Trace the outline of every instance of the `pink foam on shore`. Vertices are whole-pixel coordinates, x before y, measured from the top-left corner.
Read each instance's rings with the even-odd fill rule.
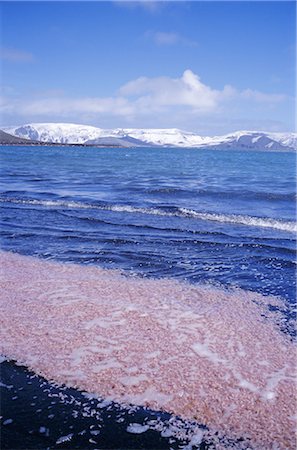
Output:
[[[296,447],[296,380],[295,376],[296,360],[295,346],[279,328],[279,315],[268,312],[268,304],[280,305],[280,300],[241,290],[229,292],[205,286],[201,287],[171,280],[152,280],[127,277],[118,272],[83,266],[50,262],[6,252],[0,253],[2,272],[0,351],[6,356],[26,365],[47,379],[79,388],[119,402],[136,404],[169,411],[182,417],[193,419],[231,437],[251,439],[253,448],[269,448],[292,449]]]

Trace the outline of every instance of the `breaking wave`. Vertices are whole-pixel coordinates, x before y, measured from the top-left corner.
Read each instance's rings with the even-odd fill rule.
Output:
[[[114,212],[129,213],[136,213],[161,216],[188,218],[230,224],[264,228],[270,228],[293,233],[297,233],[297,224],[292,221],[286,221],[263,217],[258,217],[243,215],[230,215],[202,212],[187,208],[169,207],[165,209],[159,208],[141,207],[137,207],[129,205],[97,205],[89,203],[63,200],[47,200],[27,199],[1,198],[0,202],[4,203],[8,203],[58,208],[81,209],[89,209],[106,210]]]

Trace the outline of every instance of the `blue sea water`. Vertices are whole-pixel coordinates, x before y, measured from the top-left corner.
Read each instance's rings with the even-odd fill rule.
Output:
[[[1,148],[1,215],[2,249],[65,262],[97,265],[102,267],[123,269],[131,274],[152,277],[169,277],[186,280],[192,283],[208,283],[238,287],[267,294],[279,295],[291,302],[295,302],[296,160],[293,153],[277,153],[203,150],[169,148],[163,149],[150,148],[134,149],[68,147],[26,147],[6,146]]]

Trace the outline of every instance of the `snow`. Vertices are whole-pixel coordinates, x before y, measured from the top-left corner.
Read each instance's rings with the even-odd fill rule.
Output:
[[[239,131],[221,136],[208,137],[192,132],[185,131],[174,128],[162,129],[146,129],[128,128],[104,129],[92,126],[64,123],[33,123],[17,127],[7,127],[2,130],[8,133],[23,138],[50,143],[77,144],[110,145],[133,146],[149,146],[199,148],[224,149],[240,149],[244,150],[255,149],[271,151],[280,151],[297,150],[297,133],[278,133],[258,131]]]
[[[29,124],[13,128],[6,128],[7,132],[16,136],[34,140],[39,140],[44,142],[63,143],[69,143],[82,144],[88,140],[110,136],[109,132],[105,130],[91,126],[80,125],[65,123],[39,123],[37,124]]]

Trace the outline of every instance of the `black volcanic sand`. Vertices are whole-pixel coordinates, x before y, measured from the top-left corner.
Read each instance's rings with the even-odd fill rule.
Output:
[[[161,436],[160,431],[148,430],[139,434],[127,432],[127,427],[132,423],[144,424],[154,419],[159,425],[168,422],[171,416],[165,413],[152,411],[141,407],[132,407],[132,409],[125,409],[114,403],[103,402],[99,399],[89,398],[78,390],[54,385],[23,367],[9,361],[3,361],[1,367],[1,449],[49,449],[53,448],[84,449],[160,449],[179,448],[188,442],[170,437],[166,438]],[[203,449],[209,447],[202,443],[199,448]]]
[[[107,402],[75,389],[53,384],[24,367],[13,362],[5,360],[0,364],[1,384],[1,436],[0,449],[7,449],[90,449],[153,449],[175,449],[200,450],[216,448],[209,439],[195,444],[195,437],[191,431],[195,427],[197,433],[197,422],[186,422],[165,412],[151,410],[147,408],[133,406],[125,408],[113,402]],[[232,441],[225,437],[214,436],[216,442],[219,442],[229,449],[243,448],[244,441]],[[132,424],[137,424],[133,432],[126,430]],[[199,425],[200,431],[207,431],[207,427]],[[141,425],[148,427],[141,430]],[[247,448],[251,450],[251,446],[247,444]]]

